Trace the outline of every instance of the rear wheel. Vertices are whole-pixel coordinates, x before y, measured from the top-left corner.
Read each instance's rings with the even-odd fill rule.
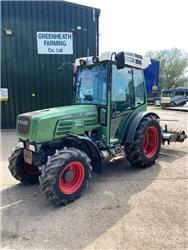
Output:
[[[37,183],[38,181],[38,177],[40,174],[37,168],[24,162],[23,152],[23,148],[21,148],[17,147],[9,158],[9,166],[8,166],[11,173],[14,178],[25,184],[30,184]]]
[[[127,158],[130,163],[135,166],[144,167],[148,167],[154,164],[156,160],[158,157],[161,145],[161,131],[160,126],[157,120],[158,119],[153,116],[147,116],[143,118],[143,119],[140,123],[136,131],[135,138],[134,136],[134,141],[131,143],[126,145],[126,152]]]
[[[56,152],[53,156],[49,156],[46,164],[42,166],[42,174],[39,178],[41,188],[44,193],[49,200],[57,204],[61,204],[61,203],[65,204],[78,198],[81,196],[82,191],[86,186],[88,179],[91,178],[91,172],[92,168],[90,164],[90,160],[87,155],[87,154],[79,150],[74,148],[66,149]]]

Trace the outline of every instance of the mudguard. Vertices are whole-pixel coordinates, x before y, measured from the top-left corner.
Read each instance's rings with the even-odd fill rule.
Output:
[[[98,149],[94,143],[90,138],[83,136],[72,134],[67,137],[66,136],[66,140],[70,140],[72,139],[76,140],[76,141],[80,147],[84,147],[85,151],[88,155],[91,160],[91,164],[93,168],[93,171],[97,173],[101,173],[102,171],[102,161],[100,153]]]
[[[154,116],[158,119],[160,119],[160,118],[157,114],[153,112],[143,111],[144,112],[140,112],[136,114],[135,113],[135,117],[134,115],[129,122],[128,126],[125,132],[124,137],[123,143],[129,143],[133,142],[136,131],[140,123],[144,117],[149,116]]]

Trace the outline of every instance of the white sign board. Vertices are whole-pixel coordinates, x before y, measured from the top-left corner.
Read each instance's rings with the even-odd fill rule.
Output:
[[[6,88],[0,88],[0,101],[7,101],[8,99],[8,89]]]
[[[37,32],[37,42],[38,54],[73,54],[73,36],[72,32]]]

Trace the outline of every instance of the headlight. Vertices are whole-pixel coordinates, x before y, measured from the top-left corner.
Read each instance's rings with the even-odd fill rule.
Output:
[[[17,146],[21,148],[24,148],[24,143],[20,141],[18,143],[17,141]]]
[[[35,146],[30,144],[29,143],[29,148],[28,146],[29,150],[30,150],[35,152],[36,150],[35,151]]]

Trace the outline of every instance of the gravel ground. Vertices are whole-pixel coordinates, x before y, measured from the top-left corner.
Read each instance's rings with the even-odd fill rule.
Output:
[[[187,197],[188,191],[187,187],[188,147],[188,142],[182,143],[177,143],[163,146],[158,161],[152,168],[144,169],[134,169],[125,161],[118,162],[105,166],[102,175],[94,174],[88,189],[84,193],[82,197],[74,202],[64,207],[52,205],[39,190],[38,185],[24,186],[18,182],[11,176],[7,167],[7,159],[16,141],[15,130],[2,131],[2,146],[1,169],[0,174],[2,178],[1,185],[1,227],[2,231],[1,246],[2,249],[111,249],[188,249],[186,234],[187,232],[187,220],[188,210]],[[174,129],[178,128],[186,130],[188,133],[187,113],[172,111],[164,111],[157,108],[150,108],[159,114],[163,120],[166,119],[174,121],[167,121],[170,127]]]

